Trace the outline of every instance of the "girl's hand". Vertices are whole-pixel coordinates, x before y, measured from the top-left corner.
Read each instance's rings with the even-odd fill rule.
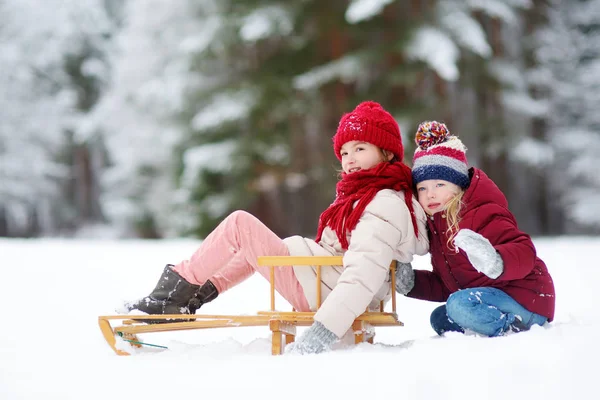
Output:
[[[335,334],[326,328],[323,324],[318,321],[315,321],[310,328],[300,335],[296,341],[286,346],[285,351],[286,354],[315,354],[330,350],[332,344],[339,339]]]
[[[463,250],[466,254],[473,267],[479,272],[484,274],[492,279],[496,279],[503,273],[504,265],[500,254],[496,251],[487,238],[469,229],[461,229],[454,239],[455,246]]]
[[[403,295],[407,295],[414,287],[415,275],[414,271],[412,267],[411,263],[403,263],[397,260],[395,266],[396,270],[395,279],[395,290],[399,293]]]

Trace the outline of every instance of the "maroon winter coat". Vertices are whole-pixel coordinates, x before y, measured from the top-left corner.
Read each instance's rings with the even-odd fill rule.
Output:
[[[419,299],[444,302],[454,292],[463,289],[478,287],[494,287],[502,290],[528,310],[546,317],[550,321],[554,318],[555,302],[555,292],[552,279],[543,261],[536,256],[536,250],[529,236],[518,229],[516,220],[508,208],[508,203],[504,195],[491,179],[482,171],[473,167],[469,171],[472,182],[463,197],[463,207],[460,213],[459,229],[467,228],[486,237],[500,254],[504,263],[504,272],[496,279],[492,279],[474,269],[463,250],[458,253],[448,247],[447,224],[445,212],[438,212],[428,219],[432,271],[415,270],[415,286],[407,296]]]

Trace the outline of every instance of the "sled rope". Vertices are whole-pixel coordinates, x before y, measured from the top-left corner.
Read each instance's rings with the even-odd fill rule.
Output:
[[[148,346],[160,348],[164,349],[168,349],[168,347],[160,345],[143,342],[133,340],[123,337],[123,333],[122,332],[118,332],[119,336],[121,336],[122,340],[126,341],[127,342],[135,344]]]

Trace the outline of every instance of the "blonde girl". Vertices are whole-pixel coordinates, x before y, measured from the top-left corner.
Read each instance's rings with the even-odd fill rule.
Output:
[[[450,134],[445,124],[432,121],[420,124],[416,136],[417,148],[414,155],[412,175],[420,204],[428,215],[428,226],[432,271],[419,270],[413,271],[409,264],[399,264],[396,285],[397,291],[410,297],[447,303],[433,310],[430,320],[433,329],[440,335],[448,331],[464,332],[468,330],[487,336],[497,336],[509,331],[527,330],[533,325],[542,325],[554,317],[555,293],[552,279],[543,261],[537,257],[535,248],[529,236],[520,230],[503,193],[482,170],[468,167],[465,147],[459,138]]]

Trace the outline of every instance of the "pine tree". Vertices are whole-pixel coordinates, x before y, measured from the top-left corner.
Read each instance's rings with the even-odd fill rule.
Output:
[[[595,211],[600,201],[600,180],[595,168],[597,155],[600,150],[600,117],[597,111],[600,106],[600,73],[600,0],[580,0],[566,3],[558,0],[551,0],[547,15],[548,25],[537,32],[536,53],[538,66],[531,74],[531,84],[548,100],[546,118],[548,122],[549,138],[553,152],[551,161],[548,165],[552,170],[552,194],[560,200],[567,214],[566,231],[573,233],[600,232],[600,217]]]
[[[186,202],[194,205],[197,217],[194,232],[202,236],[209,232],[227,213],[236,208],[249,209],[280,235],[295,233],[314,234],[319,214],[333,199],[338,163],[332,152],[331,141],[340,117],[363,100],[375,99],[399,116],[410,109],[406,87],[414,78],[407,76],[415,64],[404,63],[402,49],[416,23],[406,11],[407,5],[399,3],[385,7],[388,2],[382,2],[382,8],[368,16],[345,1],[322,2],[318,1],[287,2],[281,1],[255,1],[242,4],[219,2],[222,23],[208,47],[199,53],[194,66],[200,75],[215,83],[199,89],[187,103],[193,107],[188,116],[191,130],[187,140],[182,143],[182,185],[189,188]],[[207,153],[218,154],[215,164],[208,161]]]
[[[74,228],[82,221],[101,217],[94,194],[86,199],[77,196],[82,193],[82,181],[74,173],[70,143],[74,141],[82,149],[90,150],[79,135],[80,123],[98,97],[102,66],[102,51],[110,29],[110,22],[101,0],[73,1],[49,1],[41,3],[25,0],[6,0],[0,4],[0,64],[0,85],[4,94],[0,99],[0,191],[1,235],[31,236],[55,233],[65,228]],[[88,181],[86,185],[90,189],[94,184]]]

